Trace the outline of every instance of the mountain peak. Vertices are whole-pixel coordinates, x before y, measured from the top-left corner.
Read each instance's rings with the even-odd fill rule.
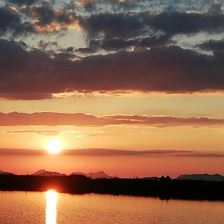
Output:
[[[82,175],[88,177],[92,179],[109,179],[112,177],[108,175],[103,171],[98,171],[96,172],[91,172],[87,173],[79,172],[74,172],[70,175]]]
[[[35,176],[67,176],[65,174],[57,173],[59,172],[48,171],[44,169],[41,169],[37,171],[30,175]]]
[[[10,172],[7,172],[0,170],[0,175],[16,175]]]

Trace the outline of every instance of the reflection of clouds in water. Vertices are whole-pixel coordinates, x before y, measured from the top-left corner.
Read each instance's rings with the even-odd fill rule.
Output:
[[[48,190],[46,193],[46,224],[56,224],[57,222],[57,201],[58,193],[54,190]]]

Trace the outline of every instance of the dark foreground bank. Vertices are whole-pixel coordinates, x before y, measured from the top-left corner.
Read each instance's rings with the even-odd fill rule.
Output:
[[[52,177],[30,176],[2,175],[0,177],[0,190],[37,191],[45,191],[52,188],[60,192],[76,194],[93,193],[120,195],[149,196],[158,197],[164,199],[183,199],[206,200],[224,200],[224,182],[197,181],[181,180],[172,180],[169,178],[161,178],[156,180],[144,179],[121,179],[117,178],[111,179],[95,179],[95,180],[82,176],[70,176]]]

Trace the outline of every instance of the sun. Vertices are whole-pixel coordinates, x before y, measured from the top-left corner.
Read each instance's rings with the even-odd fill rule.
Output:
[[[62,150],[62,144],[60,140],[58,139],[52,139],[48,141],[46,145],[46,149],[48,153],[53,154],[57,154],[61,152]]]

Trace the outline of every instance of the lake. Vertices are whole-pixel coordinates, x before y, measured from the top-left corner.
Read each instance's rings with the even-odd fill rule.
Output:
[[[124,196],[99,195],[95,194],[77,195],[58,193],[52,189],[46,192],[0,192],[0,224],[7,224],[72,224],[137,224],[196,224],[224,224],[224,202],[195,201],[171,200],[167,201],[153,198]]]

